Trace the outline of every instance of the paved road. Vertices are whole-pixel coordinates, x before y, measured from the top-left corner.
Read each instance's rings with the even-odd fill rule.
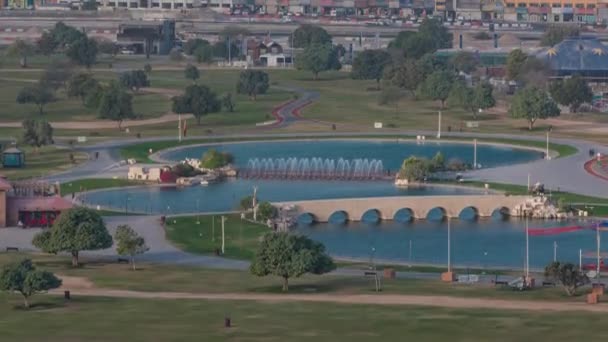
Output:
[[[596,143],[569,139],[552,139],[551,142],[571,145],[577,148],[578,152],[572,156],[550,160],[537,160],[532,162],[497,168],[476,170],[467,173],[464,178],[484,181],[526,185],[529,173],[531,177],[531,183],[541,182],[551,189],[573,192],[591,196],[608,197],[608,182],[584,172],[583,163],[589,159],[588,150],[593,149],[604,154],[608,154],[608,147]],[[78,148],[86,152],[100,151],[100,160],[92,160],[66,172],[48,177],[49,180],[62,182],[85,177],[93,177],[102,173],[121,160],[117,149],[123,146],[145,142],[175,140],[174,136],[155,138],[133,139],[106,141],[92,146]],[[389,131],[391,132],[345,133],[336,132],[326,133],[297,133],[298,137],[312,138],[317,137],[321,138],[346,136],[351,137],[355,136],[363,138],[370,135],[379,136],[383,135],[392,136],[403,134],[404,136],[421,135],[433,136],[436,132],[424,131]],[[530,137],[521,135],[468,133],[452,132],[441,135],[447,139],[454,137],[463,138],[470,137],[544,141],[543,137]],[[228,135],[188,137],[187,140],[211,139],[220,137],[233,138],[294,137],[294,133],[276,133],[263,133]],[[287,113],[282,128],[298,119]],[[310,93],[311,98],[319,94]],[[295,104],[285,110],[292,109]],[[484,160],[479,160],[482,165]]]

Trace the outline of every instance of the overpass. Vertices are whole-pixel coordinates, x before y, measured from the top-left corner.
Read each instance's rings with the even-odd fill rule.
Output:
[[[309,215],[316,222],[328,222],[332,216],[339,214],[345,219],[352,221],[361,221],[364,215],[374,214],[380,220],[398,220],[425,219],[432,210],[441,212],[446,217],[458,217],[464,209],[473,210],[478,217],[490,217],[496,210],[503,214],[518,216],[525,203],[533,200],[530,196],[509,196],[501,194],[490,194],[486,195],[457,195],[435,196],[410,196],[388,197],[356,198],[313,200],[272,203],[280,208],[293,206],[298,216]]]

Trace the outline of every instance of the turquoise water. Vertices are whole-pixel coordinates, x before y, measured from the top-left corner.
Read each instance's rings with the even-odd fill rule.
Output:
[[[447,222],[421,220],[408,224],[386,221],[376,225],[359,222],[352,222],[345,225],[321,224],[298,226],[297,231],[323,243],[331,254],[338,256],[368,260],[372,254],[372,248],[376,249],[373,255],[375,260],[395,261],[400,263],[447,264]],[[452,219],[451,224],[451,245],[453,265],[476,267],[496,267],[523,268],[525,260],[525,221],[518,219],[512,219],[505,221],[490,219],[474,221]],[[578,265],[579,259],[579,249],[586,251],[594,251],[596,247],[595,232],[590,230],[550,236],[531,236],[529,240],[530,260],[530,267],[540,269],[553,260],[553,243],[558,243],[557,254],[558,260],[572,262]],[[573,221],[548,221],[536,220],[529,223],[530,228],[565,226],[572,225]],[[607,234],[602,233],[602,250],[608,249]],[[594,262],[585,258],[583,262]],[[410,241],[412,246],[410,259]]]
[[[86,202],[116,209],[162,214],[227,211],[236,209],[241,198],[252,193],[253,186],[258,186],[258,196],[261,200],[276,201],[287,201],[338,198],[426,195],[456,195],[479,194],[483,190],[444,187],[396,188],[391,182],[381,181],[266,180],[253,180],[237,179],[205,187],[201,186],[183,188],[169,187],[148,187],[107,190],[85,194],[82,199]],[[373,247],[375,259],[391,260],[403,262],[442,264],[447,260],[446,244],[447,232],[445,221],[422,220],[409,223],[386,221],[379,224],[351,223],[344,225],[323,224],[298,226],[297,231],[324,243],[331,254],[368,260]],[[441,150],[446,160],[457,158],[468,163],[473,163],[473,146],[469,144],[441,143],[418,144],[393,141],[293,141],[220,144],[209,146],[195,146],[161,153],[162,158],[175,161],[191,158],[199,158],[205,150],[212,148],[233,153],[237,167],[244,167],[250,158],[311,158],[350,159],[365,158],[382,160],[385,170],[396,171],[403,160],[411,155],[431,157]],[[517,219],[506,220],[486,219],[476,221],[466,220],[452,220],[452,260],[454,264],[483,267],[502,266],[518,268],[523,266],[525,241],[524,222]],[[584,231],[554,236],[530,237],[530,265],[539,269],[553,259],[553,242],[557,240],[559,259],[578,263],[578,249],[590,250],[594,249],[595,237],[593,232]],[[539,152],[499,146],[479,145],[477,160],[484,168],[532,161],[543,156]],[[558,225],[571,225],[571,222],[533,221],[531,227],[546,227]]]
[[[359,159],[381,159],[385,169],[396,171],[400,166],[405,158],[413,155],[431,158],[438,152],[442,153],[446,161],[457,158],[467,163],[473,164],[474,154],[473,144],[457,143],[425,142],[425,143],[372,140],[322,140],[320,141],[302,141],[256,142],[221,144],[217,144],[206,146],[194,146],[182,148],[161,153],[161,157],[166,160],[179,161],[188,158],[200,158],[205,151],[211,148],[232,153],[237,167],[244,167],[250,158],[298,158]],[[503,146],[485,145],[479,144],[477,148],[477,163],[484,167],[492,167],[527,162],[542,158],[541,152]]]

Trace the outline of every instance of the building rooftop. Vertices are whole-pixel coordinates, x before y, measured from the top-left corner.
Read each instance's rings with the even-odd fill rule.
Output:
[[[608,48],[597,39],[593,38],[575,38],[568,39],[552,47],[543,50],[536,54],[536,57],[546,61],[553,70],[575,72],[579,71],[582,73],[585,71],[608,71]]]

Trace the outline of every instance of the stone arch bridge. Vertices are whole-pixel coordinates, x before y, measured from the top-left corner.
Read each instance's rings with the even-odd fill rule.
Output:
[[[431,210],[438,209],[442,211],[445,217],[458,217],[463,210],[472,209],[478,217],[489,217],[497,210],[504,214],[518,216],[520,208],[527,202],[531,200],[531,196],[509,196],[501,194],[489,194],[487,195],[458,195],[436,196],[414,196],[355,198],[312,200],[272,203],[276,206],[283,207],[292,206],[298,215],[309,214],[315,222],[328,222],[333,213],[342,213],[349,221],[358,221],[362,220],[363,215],[370,211],[374,211],[378,218],[384,220],[392,220],[401,213],[407,212],[412,219],[425,219]]]

